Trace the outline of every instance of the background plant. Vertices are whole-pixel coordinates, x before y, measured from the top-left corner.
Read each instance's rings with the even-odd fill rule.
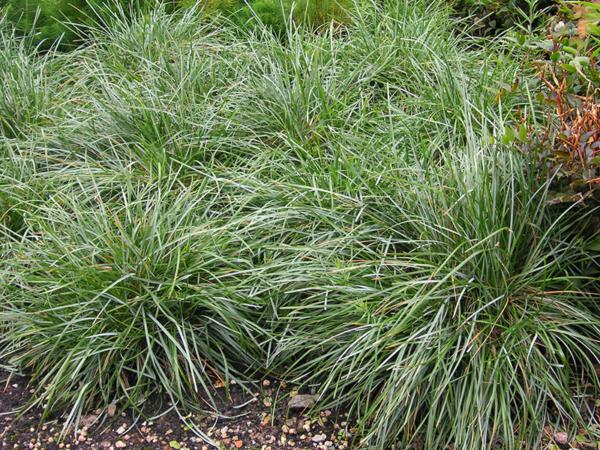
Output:
[[[597,39],[593,34],[594,19],[589,15],[594,8],[568,5],[561,9],[561,13],[548,24],[544,35],[530,35],[529,40],[533,47],[535,60],[529,60],[526,64],[535,68],[535,73],[530,73],[527,87],[539,106],[538,119],[533,121],[533,115],[521,118],[519,128],[511,132],[511,139],[521,135],[529,151],[538,153],[542,166],[542,171],[553,178],[553,201],[559,203],[579,202],[583,205],[597,202],[598,168],[598,149],[597,142],[598,117],[597,104],[600,81],[597,62]]]
[[[3,0],[9,19],[15,24],[18,31],[25,34],[30,34],[35,41],[46,49],[60,42],[61,48],[70,48],[82,42],[86,27],[96,23],[101,23],[104,17],[111,15],[115,7],[127,12],[131,12],[155,5],[155,1],[137,0],[133,2],[121,0],[112,0],[108,2],[101,0],[60,0],[56,1],[34,0]]]
[[[475,19],[470,28],[472,32],[482,35],[493,35],[500,34],[515,28],[525,28],[531,31],[537,26],[543,25],[545,14],[550,13],[558,8],[558,2],[554,0],[511,0],[507,1],[489,0],[453,0],[452,4],[457,13],[461,16]]]
[[[58,1],[32,0],[3,0],[9,18],[14,22],[21,33],[30,34],[42,47],[47,48],[59,42],[62,49],[72,48],[85,41],[86,32],[91,24],[100,24],[114,13],[115,8],[130,13],[137,11],[147,11],[155,7],[165,7],[171,10],[180,7],[194,7],[201,11],[204,16],[210,17],[218,14],[222,14],[229,17],[240,27],[250,26],[257,21],[262,22],[278,33],[285,31],[286,23],[292,20],[314,27],[327,24],[331,21],[343,22],[348,19],[347,9],[352,3],[348,0],[302,0],[298,1],[284,0],[203,0],[169,0],[162,2],[151,0],[137,0],[133,2],[122,0],[62,0]]]

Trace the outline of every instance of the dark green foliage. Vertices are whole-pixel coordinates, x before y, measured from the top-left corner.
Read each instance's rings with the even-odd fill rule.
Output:
[[[6,194],[0,193],[0,229],[8,234],[17,233],[22,229],[23,225],[23,219],[21,215],[14,210],[14,206],[11,201],[11,200]]]
[[[453,0],[453,5],[458,15],[465,17],[470,17],[474,20],[472,24],[472,31],[477,34],[492,35],[500,33],[516,26],[531,26],[539,21],[540,15],[546,11],[550,11],[559,3],[555,0]]]
[[[59,0],[55,1],[35,0],[7,0],[9,18],[15,23],[18,30],[24,33],[35,33],[35,39],[44,46],[49,46],[60,38],[64,44],[70,44],[75,41],[77,34],[71,25],[66,22],[81,23],[89,21],[90,8],[85,0]]]
[[[326,24],[333,20],[335,22],[345,22],[348,18],[346,9],[352,5],[351,0],[227,0],[209,0],[202,2],[195,2],[191,0],[184,0],[183,5],[198,5],[208,14],[223,13],[240,26],[244,26],[255,24],[257,20],[261,22],[277,32],[283,32],[290,21],[307,24],[314,27]]]
[[[50,47],[59,41],[63,48],[71,47],[77,44],[82,35],[83,28],[92,24],[116,9],[121,9],[125,12],[133,11],[146,6],[152,2],[145,0],[4,0],[6,4],[9,18],[15,25],[19,32],[33,35],[35,41],[40,44],[42,48]]]
[[[81,42],[86,27],[117,11],[127,14],[156,6],[160,2],[149,0],[3,0],[7,9],[9,19],[15,24],[18,31],[25,34],[31,34],[36,42],[43,48],[47,48],[59,41],[62,48],[74,47]],[[221,12],[241,27],[256,23],[257,19],[277,32],[283,31],[290,19],[296,22],[305,22],[313,26],[319,26],[332,20],[340,22],[347,20],[346,9],[350,4],[351,0],[301,0],[293,2],[289,0],[207,0],[198,2],[193,0],[167,0],[161,4],[172,10],[175,6],[198,7],[209,17]]]

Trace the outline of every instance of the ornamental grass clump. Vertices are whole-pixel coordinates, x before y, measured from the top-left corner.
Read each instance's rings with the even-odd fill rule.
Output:
[[[337,259],[324,274],[302,284],[303,298],[281,305],[288,323],[273,360],[293,364],[292,372],[307,384],[318,383],[323,405],[344,405],[361,425],[364,445],[383,448],[421,443],[427,448],[539,448],[545,423],[553,423],[573,432],[590,417],[599,385],[596,369],[600,352],[597,290],[581,270],[597,265],[576,234],[578,228],[567,213],[557,214],[547,204],[547,186],[539,188],[520,168],[525,164],[520,155],[494,148],[447,149],[441,164],[416,173],[406,170],[406,179],[389,180],[389,188],[374,191],[366,201],[363,221],[370,224],[364,236],[355,231],[354,244],[344,249],[353,259]]]
[[[2,86],[2,94],[0,98],[0,135],[10,138],[26,138],[31,130],[38,127],[51,125],[53,121],[51,117],[61,99],[61,91],[65,92],[64,77],[58,67],[61,62],[53,51],[44,56],[37,57],[38,48],[32,44],[30,37],[18,38],[13,27],[9,25],[6,16],[0,11],[0,82]]]
[[[461,50],[461,43],[448,37],[443,11],[401,2],[376,21],[377,13],[356,22],[347,45],[324,52],[324,46],[290,45],[275,66],[262,65],[267,75],[255,80],[275,87],[256,97],[253,111],[264,112],[256,129],[283,141],[296,165],[281,163],[276,171],[280,178],[297,182],[288,192],[289,205],[336,208],[338,220],[331,225],[339,239],[332,238],[280,255],[281,272],[268,278],[279,299],[274,332],[280,337],[269,363],[308,386],[318,386],[322,406],[345,408],[359,424],[364,448],[406,448],[413,444],[429,448],[539,448],[548,422],[573,433],[593,421],[593,399],[599,387],[596,369],[600,354],[597,281],[598,265],[580,232],[592,221],[598,210],[581,212],[578,205],[558,210],[548,202],[550,181],[540,183],[528,158],[511,147],[491,144],[500,141],[511,115],[505,108],[535,112],[535,107],[517,96],[496,102],[497,80],[509,80],[514,66],[501,58],[491,59],[486,51]],[[343,126],[336,122],[340,110],[349,112]],[[354,55],[354,65],[345,66],[344,53]],[[341,79],[353,86],[338,89]]]
[[[140,407],[153,393],[162,394],[182,411],[213,407],[211,386],[217,381],[244,380],[244,369],[255,364],[261,353],[259,344],[263,334],[256,321],[261,302],[252,296],[252,259],[244,235],[250,228],[245,216],[236,216],[235,206],[228,206],[221,186],[207,180],[179,189],[171,186],[129,184],[111,189],[83,189],[75,183],[48,196],[44,204],[21,206],[27,209],[27,225],[22,238],[12,242],[10,257],[3,262],[2,273],[4,284],[0,321],[3,331],[0,341],[0,354],[5,361],[31,373],[34,390],[30,406],[41,405],[48,411],[68,411],[67,423],[77,420],[83,412],[112,405]]]

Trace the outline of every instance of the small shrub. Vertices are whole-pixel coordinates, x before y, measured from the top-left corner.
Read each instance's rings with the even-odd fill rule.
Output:
[[[526,62],[531,65],[535,64],[537,70],[535,76],[539,81],[534,91],[541,117],[548,118],[535,124],[530,123],[531,116],[521,118],[526,127],[511,134],[516,135],[522,132],[527,135],[524,141],[528,150],[537,153],[540,159],[542,172],[552,177],[553,203],[570,203],[593,204],[600,201],[600,118],[600,71],[597,58],[599,50],[597,25],[600,15],[599,5],[590,3],[573,9],[565,8],[548,26],[547,37],[531,39],[537,50],[535,54],[535,62]],[[528,133],[523,131],[531,125]]]
[[[540,25],[540,18],[544,16],[543,12],[549,8],[556,8],[557,0],[452,0],[453,7],[459,16],[466,17],[471,17],[474,21],[470,28],[473,33],[483,35],[493,35],[498,34],[515,27],[532,27],[537,24]]]

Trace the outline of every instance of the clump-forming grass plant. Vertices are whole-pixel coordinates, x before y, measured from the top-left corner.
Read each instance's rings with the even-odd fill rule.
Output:
[[[546,184],[537,180],[526,155],[497,144],[516,109],[536,115],[534,106],[515,95],[497,96],[498,89],[519,77],[510,49],[499,42],[464,42],[441,1],[357,2],[351,25],[313,31],[291,23],[285,36],[276,36],[267,28],[239,31],[222,19],[208,22],[190,10],[171,14],[160,8],[132,19],[116,11],[99,30],[90,30],[90,45],[67,54],[39,53],[2,22],[0,122],[0,251],[0,356],[5,364],[32,373],[35,392],[30,403],[75,422],[84,411],[116,403],[140,408],[153,393],[165,395],[181,412],[211,407],[210,387],[216,380],[246,382],[265,370],[321,387],[322,404],[345,407],[361,426],[361,447],[386,448],[421,443],[426,448],[539,448],[543,424],[575,429],[593,419],[589,399],[598,389],[599,326],[597,281],[582,275],[599,272],[578,231],[591,216],[547,205]]]
[[[288,325],[273,360],[293,365],[293,372],[308,383],[322,383],[321,392],[325,403],[350,405],[352,413],[363,425],[365,445],[384,449],[397,442],[401,449],[422,439],[425,448],[529,448],[538,448],[544,425],[552,422],[572,431],[592,413],[593,402],[589,388],[599,386],[595,369],[599,352],[598,293],[578,271],[594,263],[591,256],[583,252],[566,215],[557,216],[544,204],[545,192],[522,174],[523,161],[520,156],[483,149],[443,158],[445,164],[433,173],[407,172],[404,179],[389,180],[393,189],[383,189],[363,211],[369,225],[364,232],[356,232],[355,242],[344,249],[351,257],[341,258],[325,272],[314,271],[312,281],[302,280],[303,300],[294,298],[280,308]],[[301,360],[308,347],[313,352]]]
[[[235,215],[219,183],[199,182],[179,190],[151,185],[114,186],[110,197],[96,189],[81,189],[74,186],[66,191],[53,192],[38,206],[29,205],[26,232],[31,234],[13,245],[11,258],[4,266],[8,284],[4,294],[2,319],[7,329],[2,340],[5,347],[4,357],[31,371],[36,388],[35,403],[42,404],[48,409],[72,409],[72,414],[113,403],[123,403],[138,407],[152,391],[164,391],[175,404],[185,409],[198,408],[210,393],[211,379],[240,379],[240,372],[251,365],[257,356],[261,334],[256,318],[261,306],[253,297],[251,249],[243,241],[251,226],[246,215]]]

